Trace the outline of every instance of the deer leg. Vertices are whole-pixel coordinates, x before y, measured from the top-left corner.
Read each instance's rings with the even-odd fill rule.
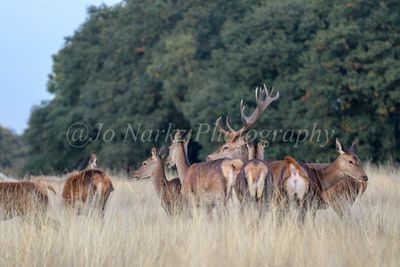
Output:
[[[303,204],[300,208],[298,217],[298,221],[302,226],[304,225],[306,216],[308,212],[308,208]]]

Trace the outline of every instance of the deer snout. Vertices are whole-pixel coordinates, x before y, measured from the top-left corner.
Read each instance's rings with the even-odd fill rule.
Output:
[[[365,175],[361,178],[365,181],[368,181],[368,177],[369,176]]]
[[[139,180],[140,178],[140,173],[136,171],[133,172],[129,175],[135,180]]]

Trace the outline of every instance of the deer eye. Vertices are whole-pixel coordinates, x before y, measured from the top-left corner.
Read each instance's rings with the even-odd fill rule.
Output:
[[[143,166],[146,166],[148,164],[145,162],[144,161]]]
[[[355,162],[353,160],[349,160],[349,163],[353,165]]]
[[[224,151],[225,151],[230,147],[226,146],[222,148]]]

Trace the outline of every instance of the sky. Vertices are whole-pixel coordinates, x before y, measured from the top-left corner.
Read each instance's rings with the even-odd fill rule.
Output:
[[[101,4],[112,5],[122,1],[120,0],[14,0],[12,1],[2,1],[0,8],[0,125],[11,129],[20,135],[26,129],[32,107],[39,104],[44,100],[49,100],[53,97],[47,91],[47,80],[52,68],[52,61],[51,56],[61,49],[64,43],[64,37],[71,36],[86,19],[86,11],[88,6]]]

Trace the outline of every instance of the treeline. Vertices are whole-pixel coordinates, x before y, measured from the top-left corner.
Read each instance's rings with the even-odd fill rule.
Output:
[[[265,158],[281,158],[288,153],[304,161],[328,161],[334,158],[333,139],[325,140],[322,136],[338,136],[348,143],[355,138],[361,139],[359,154],[363,159],[375,161],[400,160],[400,30],[400,2],[396,0],[344,1],[299,0],[265,1],[243,0],[205,0],[201,1],[187,0],[128,0],[111,7],[102,6],[88,8],[88,18],[71,37],[66,38],[64,47],[54,56],[53,71],[49,76],[48,89],[54,96],[53,100],[34,109],[24,139],[29,146],[29,160],[25,167],[30,171],[51,172],[77,168],[93,150],[97,152],[103,166],[117,169],[132,166],[148,155],[151,146],[165,144],[163,137],[156,142],[141,142],[125,138],[126,126],[141,124],[142,129],[168,129],[170,121],[174,123],[174,127],[198,129],[200,123],[209,123],[212,127],[217,117],[229,115],[234,126],[240,128],[239,103],[243,97],[248,114],[254,106],[254,88],[265,83],[269,87],[273,85],[280,91],[281,98],[269,108],[257,124],[256,130],[277,130],[269,135],[270,144]],[[211,133],[202,135],[191,147],[192,158],[202,159],[216,147],[218,143],[210,141]],[[79,144],[68,142],[68,129],[78,121],[88,126],[88,137],[96,141],[87,143],[81,139]],[[77,132],[74,141],[85,135]],[[319,130],[321,140],[315,139]],[[104,129],[113,129],[105,134]]]
[[[26,162],[27,154],[27,148],[24,143],[20,136],[18,136],[14,133],[8,129],[0,126],[0,172],[8,176],[16,176],[21,175],[21,171],[22,171]]]

